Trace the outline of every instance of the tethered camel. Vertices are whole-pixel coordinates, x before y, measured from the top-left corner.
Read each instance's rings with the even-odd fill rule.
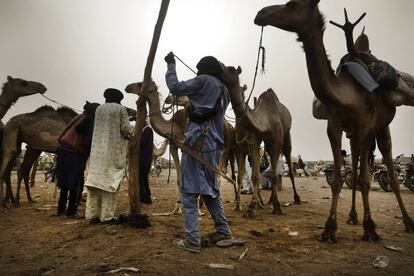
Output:
[[[291,121],[291,117],[288,110],[278,99],[275,93],[270,89],[260,95],[258,99],[254,110],[251,110],[245,102],[243,90],[240,86],[239,76],[242,68],[224,67],[223,74],[223,80],[229,90],[231,101],[236,117],[236,141],[237,145],[236,154],[237,162],[239,170],[238,177],[238,193],[236,201],[236,209],[240,209],[240,199],[241,185],[244,176],[245,158],[248,153],[251,153],[252,165],[252,171],[253,193],[247,216],[254,215],[254,209],[263,205],[259,192],[260,172],[260,145],[263,140],[265,146],[265,150],[269,153],[272,169],[273,184],[272,187],[272,194],[270,200],[273,206],[273,213],[279,215],[283,213],[277,195],[276,187],[279,180],[277,173],[277,165],[279,157],[282,152],[285,155],[289,169],[289,175],[293,186],[295,203],[301,203],[300,198],[296,191],[292,172],[291,157],[291,139],[290,135]],[[242,145],[247,142],[248,146]]]
[[[334,158],[334,167],[331,208],[320,240],[325,241],[331,240],[336,243],[337,217],[337,208],[339,195],[342,185],[340,178],[341,156],[341,143],[342,131],[345,131],[350,139],[352,156],[353,178],[356,179],[358,160],[360,156],[360,173],[358,179],[362,195],[364,210],[364,218],[363,223],[364,233],[362,237],[365,240],[380,240],[375,228],[375,224],[371,217],[369,198],[370,180],[368,170],[368,154],[373,138],[377,138],[378,146],[385,160],[393,190],[399,204],[402,213],[406,231],[414,231],[414,224],[404,206],[399,189],[399,185],[394,172],[391,148],[391,138],[389,125],[394,117],[396,109],[389,100],[390,96],[395,91],[384,91],[378,90],[373,93],[367,93],[345,70],[336,76],[332,69],[323,44],[323,35],[325,27],[324,20],[318,9],[319,0],[296,0],[289,2],[285,5],[275,5],[266,7],[259,11],[255,19],[255,24],[262,26],[270,25],[291,32],[296,32],[303,43],[311,85],[316,97],[326,106],[328,118],[328,134]]]
[[[18,155],[21,151],[21,144],[25,143],[31,147],[39,154],[43,151],[56,152],[58,144],[57,140],[61,133],[65,128],[67,124],[76,114],[73,110],[63,107],[56,110],[49,106],[44,106],[39,108],[34,112],[17,115],[10,119],[4,127],[2,146],[3,150],[2,155],[2,163],[0,171],[0,183],[1,189],[4,181],[6,182],[7,194],[13,204],[16,204],[11,188],[10,177],[12,162]],[[26,190],[29,200],[31,199],[30,195],[28,182],[25,181]],[[5,205],[4,197],[1,197],[1,202]],[[36,156],[36,153],[29,156]],[[30,173],[31,164],[29,170]]]

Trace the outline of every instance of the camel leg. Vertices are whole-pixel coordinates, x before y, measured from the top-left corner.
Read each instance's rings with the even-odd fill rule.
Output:
[[[9,163],[4,174],[4,180],[6,184],[6,202],[10,201],[13,205],[14,207],[18,207],[19,204],[13,194],[11,186],[11,176],[13,165],[15,162],[17,158],[15,156]]]
[[[337,218],[337,210],[339,195],[343,184],[341,180],[341,148],[342,130],[336,128],[330,125],[328,120],[328,137],[330,141],[332,152],[333,152],[334,162],[333,179],[331,187],[332,197],[330,212],[326,222],[324,230],[319,239],[321,241],[326,241],[331,240],[332,242],[336,242]]]
[[[294,177],[292,169],[291,153],[292,147],[291,142],[291,138],[290,133],[289,133],[285,135],[283,144],[283,148],[282,150],[287,162],[289,171],[289,177],[291,181],[293,190],[294,192],[294,203],[297,204],[301,204],[301,200],[299,195],[298,194],[295,186]]]
[[[39,156],[34,162],[31,172],[30,179],[30,187],[34,187],[35,185],[35,181],[38,167],[39,163]]]
[[[381,132],[377,134],[377,140],[378,146],[384,158],[387,167],[388,173],[388,177],[390,181],[393,192],[397,200],[403,217],[403,221],[405,226],[405,230],[408,232],[414,232],[414,223],[412,219],[408,214],[405,208],[401,195],[400,190],[400,186],[396,177],[394,170],[393,162],[392,157],[392,142],[389,127],[388,127]]]
[[[237,179],[236,198],[235,202],[235,206],[234,210],[242,211],[241,204],[241,191],[243,180],[245,173],[245,164],[246,154],[241,150],[236,150],[236,157],[238,170]]]
[[[251,144],[251,151],[252,169],[252,174],[251,179],[253,186],[253,193],[251,201],[249,205],[249,209],[246,215],[248,217],[253,217],[256,215],[254,210],[264,207],[260,199],[259,191],[260,181],[260,144],[256,141],[255,140],[252,146]]]
[[[350,142],[351,146],[352,166],[352,204],[351,209],[349,213],[349,217],[347,221],[347,223],[353,225],[357,225],[358,223],[358,215],[356,209],[356,190],[357,186],[358,166],[358,162],[360,154],[360,149],[358,144],[355,140],[355,138],[351,138]]]
[[[172,212],[173,213],[182,213],[181,206],[181,192],[180,187],[181,175],[181,171],[180,162],[178,154],[178,149],[174,145],[170,145],[170,151],[173,158],[176,170],[177,178],[177,184],[178,188],[177,199],[175,207]]]
[[[277,192],[277,188],[279,180],[277,169],[278,161],[280,157],[280,148],[279,146],[275,146],[271,149],[270,153],[271,152],[270,158],[272,169],[272,180],[273,178],[272,185],[272,195],[271,199],[273,207],[273,214],[279,215],[283,215],[283,213],[278,197]]]
[[[371,217],[369,201],[369,197],[370,185],[371,179],[369,175],[368,160],[369,151],[372,140],[373,137],[365,138],[361,141],[360,156],[360,173],[358,178],[358,182],[360,186],[361,190],[362,197],[364,210],[364,214],[363,223],[364,233],[362,237],[363,240],[367,240],[371,239],[377,241],[381,239],[375,230],[376,226],[374,222]]]

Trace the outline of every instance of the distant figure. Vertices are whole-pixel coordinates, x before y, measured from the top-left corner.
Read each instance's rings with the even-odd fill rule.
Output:
[[[252,173],[251,158],[249,154],[246,158],[245,163],[245,172],[241,194],[251,194],[253,193],[252,188],[253,186],[251,180]]]
[[[375,161],[375,156],[376,142],[375,138],[374,138],[372,143],[371,146],[369,153],[368,160],[368,164],[371,168],[372,167]]]
[[[57,184],[60,189],[60,197],[59,197],[57,214],[62,215],[66,213],[66,216],[74,217],[76,214],[79,199],[83,189],[84,179],[84,172],[87,159],[89,155],[91,144],[91,139],[93,131],[93,126],[95,111],[99,104],[86,102],[83,114],[78,115],[71,121],[58,139],[59,143],[57,154],[56,171],[58,180]],[[69,202],[67,208],[66,207],[69,195]]]
[[[304,162],[301,157],[301,155],[298,155],[298,168],[303,170],[304,173],[307,178],[309,176],[305,168],[306,166]]]
[[[88,176],[85,186],[87,187],[87,196],[85,216],[92,224],[101,222],[104,223],[121,223],[120,219],[114,216],[116,208],[117,197],[121,181],[124,175],[126,163],[128,140],[131,134],[131,129],[126,108],[120,104],[123,98],[123,94],[117,89],[110,88],[105,90],[104,95],[106,103],[98,107],[96,110],[92,143]]]
[[[342,166],[346,166],[349,165],[349,167],[352,163],[352,161],[350,155],[347,155],[347,151],[345,150],[341,150]]]
[[[153,131],[146,120],[146,124],[142,132],[140,144],[139,169],[139,174],[140,202],[147,204],[151,204],[152,202],[150,189],[148,179],[151,168],[152,157],[153,145]]]
[[[282,182],[282,180],[284,172],[284,166],[285,162],[283,156],[284,155],[280,155],[278,162],[277,168],[278,180],[277,190],[280,191],[283,189]]]
[[[49,177],[50,174],[51,176],[51,182],[55,182],[56,173],[57,165],[57,155],[54,155],[53,162],[49,168],[45,173],[45,182],[47,182]]]

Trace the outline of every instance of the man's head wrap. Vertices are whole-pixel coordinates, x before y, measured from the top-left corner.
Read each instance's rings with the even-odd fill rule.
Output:
[[[215,77],[221,81],[222,81],[222,77],[223,71],[221,65],[217,59],[215,57],[211,56],[206,56],[201,59],[196,66],[198,70],[197,75],[201,75],[204,74],[209,75]]]
[[[117,89],[113,88],[109,88],[105,90],[104,94],[104,98],[105,98],[107,103],[121,103],[121,101],[124,97],[122,93],[122,92]]]

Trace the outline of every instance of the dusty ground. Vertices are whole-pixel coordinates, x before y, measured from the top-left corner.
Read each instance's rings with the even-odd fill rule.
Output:
[[[233,202],[232,186],[226,182],[223,188],[223,200],[227,216],[234,234],[247,240],[246,246],[227,249],[212,248],[195,255],[173,248],[172,243],[175,238],[182,236],[182,219],[181,215],[163,216],[150,216],[152,227],[145,230],[134,229],[124,226],[89,225],[88,221],[54,216],[56,203],[53,197],[54,188],[51,183],[38,182],[32,191],[37,203],[31,204],[27,202],[22,191],[22,200],[20,209],[0,210],[0,275],[92,275],[101,274],[110,269],[133,266],[139,268],[141,274],[201,274],[205,275],[226,274],[255,274],[266,275],[287,274],[304,275],[359,274],[363,275],[376,274],[409,275],[414,273],[414,234],[405,233],[398,206],[393,195],[379,190],[377,184],[373,184],[374,191],[370,194],[373,218],[377,225],[378,232],[384,239],[380,242],[365,242],[360,240],[362,226],[350,226],[345,223],[350,205],[350,190],[344,186],[341,196],[338,217],[339,227],[337,244],[323,243],[316,240],[327,215],[331,200],[323,198],[330,195],[330,190],[325,183],[324,178],[311,178],[297,178],[300,195],[306,201],[303,205],[284,207],[285,216],[273,216],[269,205],[259,211],[256,219],[245,219],[241,213],[233,211]],[[166,184],[166,170],[157,183],[151,178],[152,193],[155,197],[153,205],[143,207],[146,213],[153,214],[171,211],[176,197],[176,188],[174,184]],[[414,218],[414,194],[402,186],[402,194],[409,212]],[[128,209],[127,190],[124,182],[120,195],[117,213],[125,213]],[[390,261],[389,266],[384,269],[374,269],[372,263],[378,255],[387,256]],[[280,201],[287,202],[293,198],[288,179],[284,178],[284,190],[280,194]],[[203,216],[201,222],[201,230],[204,234],[213,228],[213,222],[207,216]],[[207,267],[211,262],[236,266],[234,270],[220,270]],[[248,247],[247,255],[240,261],[233,260],[230,256],[239,255]],[[384,247],[388,245],[403,247],[404,253],[391,251]],[[361,199],[358,194],[358,210],[360,217],[362,212]],[[245,208],[251,196],[244,195],[242,199]],[[298,231],[298,236],[289,238],[288,231]],[[261,191],[267,200],[269,191]],[[84,203],[79,210],[82,214],[84,210]],[[38,181],[43,177],[39,174]]]

